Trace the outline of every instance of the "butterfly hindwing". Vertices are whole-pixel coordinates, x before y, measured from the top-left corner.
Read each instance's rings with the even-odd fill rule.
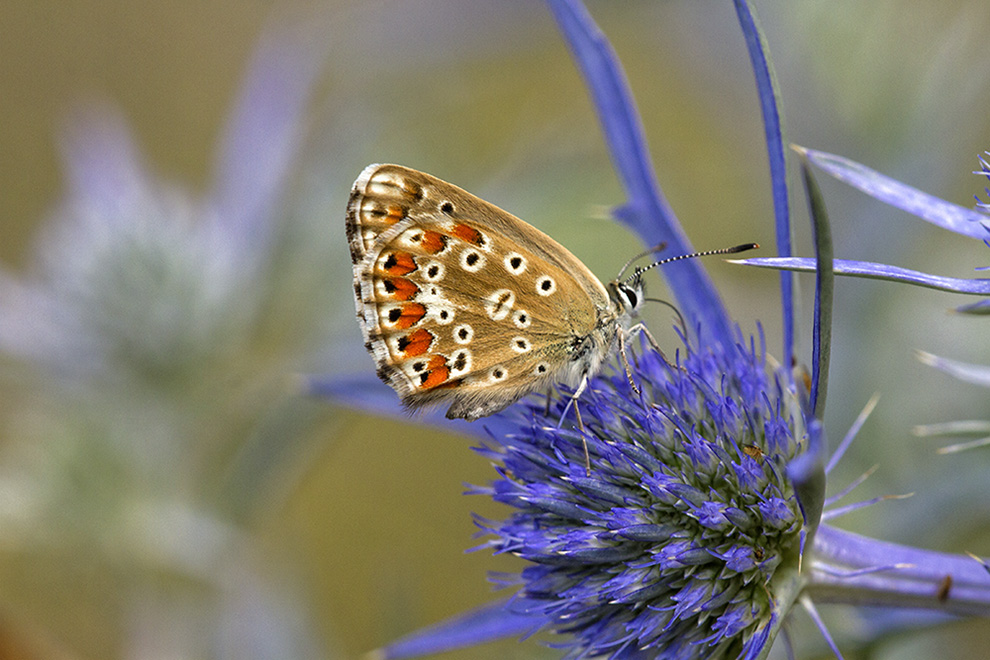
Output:
[[[417,171],[393,165],[368,166],[355,183],[348,206],[347,232],[354,268],[357,314],[381,377],[397,391],[404,404],[412,408],[431,403],[452,403],[448,415],[472,419],[498,411],[531,391],[544,388],[568,372],[578,341],[601,327],[603,314],[608,316],[610,302],[604,287],[577,258],[549,237],[510,214],[450,184]]]

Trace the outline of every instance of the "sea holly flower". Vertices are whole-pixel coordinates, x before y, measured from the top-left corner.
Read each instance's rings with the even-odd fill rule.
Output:
[[[477,519],[486,539],[481,547],[521,557],[529,563],[517,576],[497,576],[497,583],[517,588],[514,595],[398,641],[380,651],[385,658],[413,657],[541,630],[553,631],[568,657],[659,658],[765,658],[783,624],[799,601],[817,623],[814,601],[934,610],[961,615],[990,615],[990,576],[981,560],[884,543],[844,532],[823,522],[870,502],[833,508],[851,487],[826,500],[826,477],[865,420],[865,412],[825,464],[826,432],[821,422],[826,402],[832,291],[831,243],[821,198],[805,171],[814,222],[817,276],[814,341],[810,374],[795,378],[791,366],[799,362],[794,344],[791,273],[781,273],[784,359],[772,359],[763,344],[743,335],[728,317],[712,283],[698,262],[672,264],[663,270],[685,319],[682,349],[668,362],[646,349],[632,358],[633,388],[621,367],[594,379],[580,399],[582,428],[563,419],[568,392],[553,406],[525,402],[483,421],[450,425],[482,438],[478,451],[494,463],[498,476],[492,484],[471,489],[513,508],[506,520]],[[650,246],[664,240],[676,253],[690,250],[679,224],[656,183],[631,94],[614,52],[583,6],[575,0],[547,0],[587,82],[627,200],[614,214]],[[791,249],[784,147],[774,80],[764,40],[747,1],[734,2],[756,75],[771,167],[778,254],[789,259]],[[396,409],[393,394],[379,384],[337,380],[315,383],[313,389],[381,413]],[[942,620],[924,615],[912,623]]]
[[[564,403],[547,419],[538,402],[515,408],[516,432],[488,440],[481,451],[497,465],[502,478],[489,487],[474,489],[517,510],[504,522],[478,521],[493,538],[485,544],[498,553],[511,552],[534,564],[521,572],[519,590],[506,607],[512,612],[544,618],[551,629],[573,633],[572,641],[562,643],[575,655],[633,657],[670,654],[676,648],[683,657],[757,657],[774,631],[783,603],[793,600],[792,580],[799,562],[804,521],[786,466],[805,447],[800,403],[780,381],[769,380],[763,348],[738,344],[727,347],[691,346],[674,366],[649,351],[639,357],[634,377],[643,395],[634,395],[623,372],[596,380],[582,404],[585,433],[559,429],[556,423]],[[586,476],[581,441],[587,441],[593,470]]]

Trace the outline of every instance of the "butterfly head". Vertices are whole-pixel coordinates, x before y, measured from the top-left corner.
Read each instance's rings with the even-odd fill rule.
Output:
[[[641,272],[637,272],[629,278],[624,280],[614,280],[608,284],[608,292],[613,304],[621,317],[630,318],[637,316],[645,297],[645,284]]]

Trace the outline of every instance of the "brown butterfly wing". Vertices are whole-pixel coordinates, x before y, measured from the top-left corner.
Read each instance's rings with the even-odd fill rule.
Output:
[[[349,201],[346,226],[353,261],[357,315],[380,377],[396,390],[405,405],[413,408],[433,403],[451,403],[447,416],[473,419],[497,412],[527,394],[562,378],[573,381],[569,370],[576,341],[615,319],[605,288],[581,262],[557,242],[516,217],[452,185],[421,172],[394,165],[373,165],[365,169],[356,181]],[[594,350],[604,352],[608,347],[595,345]]]

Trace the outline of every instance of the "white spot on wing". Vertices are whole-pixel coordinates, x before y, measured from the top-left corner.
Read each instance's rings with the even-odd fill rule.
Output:
[[[511,341],[511,346],[512,350],[518,353],[525,353],[532,349],[532,344],[528,338],[521,336],[516,336]]]
[[[557,286],[555,280],[551,277],[547,275],[544,275],[537,278],[536,283],[536,291],[539,296],[549,296],[556,292]]]
[[[432,283],[442,281],[445,274],[445,266],[441,263],[437,261],[431,261],[427,263],[420,269],[425,280]]]
[[[474,273],[479,271],[485,266],[486,260],[485,256],[478,250],[474,248],[467,248],[461,252],[460,259],[460,265],[465,271]]]
[[[447,325],[453,322],[455,315],[454,309],[446,306],[428,306],[428,312],[439,325]]]
[[[508,289],[499,289],[488,296],[485,302],[485,308],[488,315],[492,320],[499,321],[505,319],[510,313],[515,302],[515,293]]]
[[[503,365],[494,365],[488,372],[488,380],[492,383],[496,383],[504,381],[508,376],[508,372]]]
[[[467,373],[471,370],[472,359],[472,355],[470,350],[466,348],[462,348],[453,353],[449,361],[451,377],[457,377]]]
[[[463,345],[469,344],[473,338],[474,332],[471,325],[465,323],[459,325],[454,328],[452,333],[455,343]]]
[[[504,264],[507,271],[513,275],[520,275],[526,270],[527,264],[527,260],[520,254],[513,252],[509,252],[504,259]]]

